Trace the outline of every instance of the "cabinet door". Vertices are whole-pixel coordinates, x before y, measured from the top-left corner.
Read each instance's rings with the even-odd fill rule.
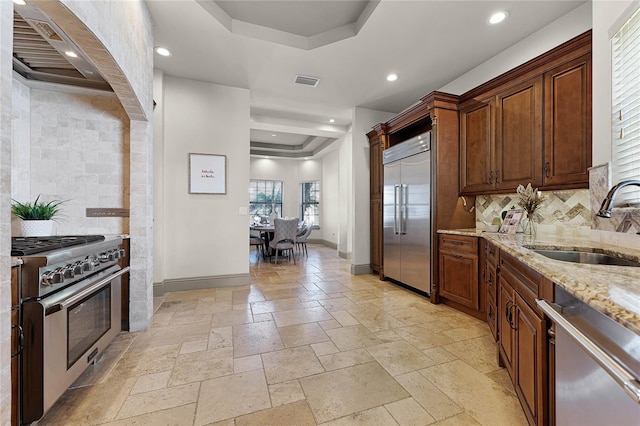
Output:
[[[500,352],[506,368],[512,380],[514,380],[513,371],[514,356],[515,336],[515,327],[513,323],[515,314],[514,297],[514,292],[512,286],[500,275],[498,288],[497,313],[498,319],[497,323],[500,346]]]
[[[370,261],[372,269],[377,272],[381,272],[382,264],[382,204],[380,199],[370,201],[370,218],[371,246],[370,250],[371,259]]]
[[[494,189],[494,177],[491,160],[492,156],[492,111],[493,99],[482,102],[475,102],[462,108],[460,115],[461,132],[460,137],[460,188],[462,193],[472,193]]]
[[[542,77],[538,77],[517,85],[497,95],[496,107],[495,154],[495,169],[496,189],[505,189],[514,190],[520,184],[526,185],[530,181],[534,187],[542,186],[542,118],[543,114],[542,93]]]
[[[514,368],[515,372],[514,385],[530,425],[542,425],[544,421],[544,396],[547,382],[544,357],[546,350],[545,344],[546,338],[546,332],[545,323],[516,292],[516,315],[514,319],[516,327],[516,357]]]
[[[586,188],[589,180],[588,169],[591,165],[592,160],[591,123],[591,55],[587,54],[549,71],[544,75],[545,85],[545,110],[544,181],[545,186],[561,184],[578,184],[583,183]]]
[[[440,250],[439,272],[440,282],[439,293],[441,296],[476,310],[479,310],[478,279],[478,256],[467,253],[457,252],[446,250]]]

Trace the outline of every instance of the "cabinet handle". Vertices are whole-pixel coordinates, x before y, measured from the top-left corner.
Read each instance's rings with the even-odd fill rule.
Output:
[[[496,170],[495,173],[495,182],[496,184],[499,183],[499,170]]]
[[[550,178],[549,170],[550,168],[550,163],[548,162],[546,162],[544,168],[544,173],[546,178]]]
[[[21,354],[23,349],[23,345],[24,335],[22,327],[19,325],[12,325],[12,329],[18,329],[19,333],[18,338],[18,345],[17,352],[13,353],[12,351],[11,356],[13,358]]]
[[[513,302],[509,300],[505,306],[506,308],[505,315],[509,325],[511,329],[516,330],[516,328],[513,324],[513,309],[515,306]]]
[[[451,244],[458,245],[463,245],[464,243],[460,241],[457,241],[453,240],[455,241],[450,241]]]
[[[491,184],[493,183],[493,172],[491,171],[489,171],[488,176],[488,183]]]

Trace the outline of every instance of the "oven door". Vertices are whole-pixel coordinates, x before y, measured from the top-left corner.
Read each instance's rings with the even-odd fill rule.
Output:
[[[22,410],[23,422],[28,423],[40,419],[65,391],[104,350],[120,331],[121,313],[121,275],[128,272],[129,268],[121,269],[117,264],[60,292],[37,301],[31,301],[23,303],[23,323],[25,338],[23,358],[22,382],[23,404]]]

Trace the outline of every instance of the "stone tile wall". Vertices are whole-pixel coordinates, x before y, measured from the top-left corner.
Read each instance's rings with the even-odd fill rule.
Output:
[[[11,234],[10,223],[11,185],[11,154],[12,114],[11,110],[13,86],[12,82],[13,10],[13,3],[9,1],[0,1],[0,381],[0,425],[11,425],[10,415],[11,405],[11,366],[10,322],[11,298],[10,269],[11,265],[10,250],[10,238]]]
[[[591,212],[589,196],[589,190],[585,189],[578,190],[544,191],[543,196],[548,197],[536,216],[538,224],[537,228],[539,233],[574,234],[588,236],[591,220]],[[494,217],[501,217],[502,212],[514,206],[519,209],[517,194],[513,194],[483,195],[476,197],[476,226],[481,229],[486,229],[486,226],[491,224]]]
[[[11,174],[11,194],[14,199],[21,200],[29,199],[30,195],[30,147],[31,143],[30,138],[31,131],[30,126],[30,113],[31,107],[30,92],[30,88],[22,82],[20,77],[13,78],[12,109]]]
[[[30,143],[14,142],[13,157],[21,160],[12,164],[12,172],[19,180],[12,185],[17,189],[11,196],[20,201],[34,200],[39,194],[43,200],[66,200],[62,209],[63,217],[56,224],[55,232],[59,235],[78,234],[117,234],[129,232],[129,218],[86,218],[86,208],[106,207],[129,208],[130,165],[129,142],[129,120],[119,101],[114,97],[101,97],[35,89],[30,89],[30,110],[27,116],[14,121],[20,128],[24,127],[24,119],[28,120]],[[24,194],[24,187],[31,189]],[[22,182],[26,176],[29,182]],[[29,163],[24,165],[25,157]]]

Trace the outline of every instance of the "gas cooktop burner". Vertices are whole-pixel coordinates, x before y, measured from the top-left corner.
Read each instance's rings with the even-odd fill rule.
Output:
[[[11,256],[26,256],[71,246],[79,245],[106,239],[103,235],[81,235],[79,236],[62,236],[40,237],[12,237]]]

